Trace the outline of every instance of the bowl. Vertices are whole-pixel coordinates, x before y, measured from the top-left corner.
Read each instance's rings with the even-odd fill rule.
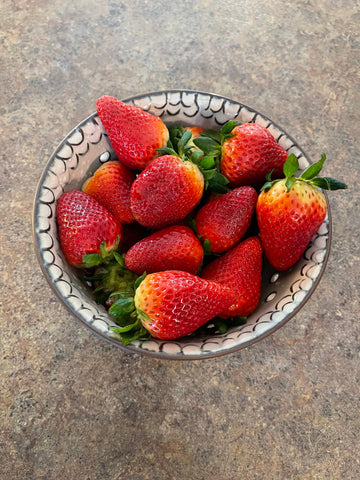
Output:
[[[249,316],[245,325],[230,328],[226,334],[203,333],[172,341],[158,340],[154,338],[144,341],[135,341],[124,347],[119,337],[108,328],[116,325],[106,309],[95,303],[89,290],[79,279],[76,269],[69,266],[62,253],[59,242],[55,215],[56,201],[64,191],[80,188],[84,179],[95,171],[103,162],[116,158],[97,114],[93,113],[73,129],[60,143],[47,163],[37,187],[33,211],[33,232],[36,251],[42,271],[54,292],[75,318],[99,337],[128,352],[139,353],[159,358],[174,359],[204,359],[231,353],[258,342],[281,327],[299,312],[314,292],[324,272],[329,254],[331,241],[331,220],[329,204],[327,199],[327,216],[308,246],[301,259],[287,272],[277,272],[265,261],[263,271],[261,299],[255,312]],[[266,127],[285,150],[297,156],[301,170],[311,164],[304,152],[284,130],[261,113],[241,103],[215,94],[188,90],[170,90],[138,95],[123,100],[162,118],[166,124],[180,123],[185,126],[196,125],[206,128],[219,128],[230,119],[242,122],[256,122]]]

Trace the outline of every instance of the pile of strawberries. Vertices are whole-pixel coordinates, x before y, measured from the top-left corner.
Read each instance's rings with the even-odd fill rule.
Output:
[[[96,101],[97,111],[117,158],[101,165],[92,177],[85,179],[82,189],[65,192],[58,200],[56,212],[60,242],[65,257],[70,265],[81,269],[83,279],[91,286],[96,301],[106,306],[118,325],[112,329],[119,334],[124,344],[151,336],[169,340],[191,334],[210,321],[221,333],[230,325],[244,321],[257,307],[260,298],[263,254],[277,271],[291,268],[299,259],[326,216],[326,201],[321,189],[347,188],[341,181],[318,176],[326,156],[295,177],[300,165],[294,154],[288,155],[266,128],[254,123],[227,122],[220,131],[178,125],[166,126],[161,119],[113,97],[105,96]]]

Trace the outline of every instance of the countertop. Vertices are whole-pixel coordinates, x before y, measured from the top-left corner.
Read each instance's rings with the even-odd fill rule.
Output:
[[[360,479],[359,450],[360,405],[359,246],[359,116],[360,106],[359,47],[360,1],[332,0],[282,2],[201,0],[197,2],[82,0],[2,0],[0,8],[0,130],[1,134],[0,221],[1,271],[0,404],[0,480],[66,479],[73,480],[232,480],[236,479],[287,480]],[[327,153],[326,174],[348,183],[348,191],[329,193],[333,224],[332,248],[326,271],[313,296],[299,313],[273,335],[249,347],[226,356],[200,361],[166,361],[126,353],[100,339],[78,323],[56,298],[39,268],[32,237],[32,206],[37,184],[48,158],[65,135],[84,118],[95,111],[95,99],[105,94],[125,98],[134,94],[173,88],[192,89],[217,93],[253,107],[283,127],[297,141],[314,162]]]

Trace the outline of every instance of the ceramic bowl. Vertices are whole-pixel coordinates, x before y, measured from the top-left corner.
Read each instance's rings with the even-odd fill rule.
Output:
[[[124,347],[117,335],[108,328],[116,324],[104,308],[95,303],[89,290],[79,281],[76,270],[69,266],[65,260],[59,244],[55,213],[56,201],[64,191],[80,188],[84,179],[95,171],[102,163],[116,157],[98,117],[95,112],[80,123],[61,142],[49,160],[40,179],[35,197],[33,215],[33,230],[37,256],[43,272],[51,287],[60,300],[81,323],[103,339],[129,352],[140,353],[156,357],[172,359],[202,359],[231,353],[259,341],[285,324],[303,307],[316,288],[323,274],[329,254],[331,239],[331,222],[329,205],[328,214],[300,260],[287,272],[277,272],[265,262],[264,266],[261,299],[257,309],[248,319],[245,325],[231,328],[225,335],[206,333],[173,341],[152,339],[145,341],[136,341]],[[234,119],[243,122],[256,122],[266,127],[289,154],[294,152],[302,169],[310,165],[306,155],[291,137],[281,128],[256,110],[236,101],[215,94],[184,90],[171,90],[135,96],[124,100],[162,118],[168,124],[198,125],[207,128],[219,128],[229,120]]]

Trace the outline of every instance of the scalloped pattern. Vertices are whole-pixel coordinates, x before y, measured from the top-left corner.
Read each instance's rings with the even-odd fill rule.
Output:
[[[81,187],[83,180],[97,169],[100,164],[114,158],[114,153],[98,116],[95,112],[72,130],[59,145],[47,163],[36,192],[33,216],[33,231],[39,262],[45,276],[57,296],[80,322],[107,341],[128,351],[164,358],[177,359],[195,359],[212,357],[236,351],[262,339],[280,327],[297,313],[314,291],[324,271],[329,253],[331,236],[331,220],[329,214],[312,240],[303,256],[293,268],[286,272],[276,272],[268,264],[264,265],[262,296],[258,308],[249,318],[245,325],[231,329],[226,335],[216,335],[190,336],[177,341],[164,341],[153,339],[141,342],[137,340],[124,348],[118,336],[108,329],[115,324],[104,308],[95,303],[86,287],[79,281],[75,269],[69,266],[63,257],[58,238],[55,214],[56,201],[63,192]],[[207,128],[216,128],[233,119],[243,122],[255,122],[265,126],[285,149],[298,157],[301,169],[310,164],[302,150],[282,129],[260,113],[238,102],[213,94],[195,91],[178,90],[152,93],[136,96],[123,100],[162,118],[166,124],[181,123],[185,125],[197,125]]]

